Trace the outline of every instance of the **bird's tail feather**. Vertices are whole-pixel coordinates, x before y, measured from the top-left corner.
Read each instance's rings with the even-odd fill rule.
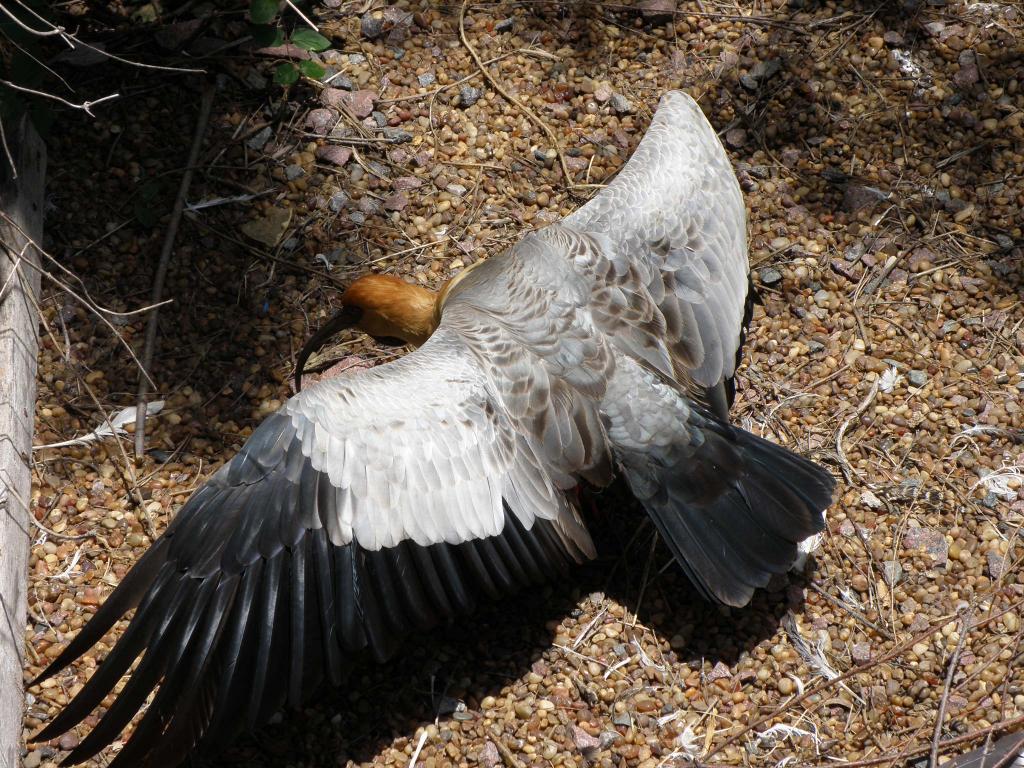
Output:
[[[746,605],[756,588],[765,586],[773,574],[785,573],[795,562],[800,542],[824,529],[824,511],[831,502],[835,481],[823,468],[784,448],[706,415],[694,415],[698,423],[690,425],[701,438],[685,446],[670,446],[658,456],[620,456],[633,493],[642,502],[678,563],[707,598],[733,606]]]

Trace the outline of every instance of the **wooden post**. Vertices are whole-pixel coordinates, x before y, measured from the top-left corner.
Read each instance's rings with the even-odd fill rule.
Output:
[[[7,157],[0,152],[0,346],[0,768],[13,768],[20,765],[24,694],[24,663],[27,569],[30,540],[31,457],[36,389],[39,271],[30,265],[39,265],[39,255],[27,241],[42,242],[46,148],[26,115],[4,126],[5,139],[16,167],[13,173]]]

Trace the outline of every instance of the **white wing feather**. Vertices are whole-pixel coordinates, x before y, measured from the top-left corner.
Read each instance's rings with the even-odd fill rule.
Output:
[[[516,431],[502,408],[494,403],[485,375],[456,334],[442,328],[420,349],[392,363],[353,375],[329,379],[309,388],[287,402],[282,411],[290,417],[305,456],[316,471],[326,474],[345,502],[339,505],[336,525],[330,526],[332,544],[339,546],[355,541],[368,551],[394,546],[407,538],[422,546],[443,542],[451,544],[498,535],[504,525],[503,497],[527,530],[536,518],[549,519],[575,516],[529,441]]]
[[[675,302],[674,308],[661,301],[662,312],[679,314],[683,323],[682,359],[690,377],[703,386],[712,386],[733,374],[748,286],[746,213],[739,185],[724,148],[697,103],[687,95],[679,91],[665,94],[643,140],[619,175],[587,204],[563,220],[563,225],[592,236],[603,236],[610,243],[609,254],[622,272],[631,267],[638,270],[655,298],[662,292]]]

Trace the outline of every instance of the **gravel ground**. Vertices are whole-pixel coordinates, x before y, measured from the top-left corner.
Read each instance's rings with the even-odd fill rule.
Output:
[[[189,203],[212,202],[185,215],[169,275],[155,378],[165,405],[147,424],[147,458],[135,465],[112,439],[36,452],[27,675],[58,653],[188,496],[288,394],[294,353],[336,302],[337,287],[369,268],[432,285],[576,207],[628,159],[663,91],[683,87],[698,99],[732,152],[749,205],[752,263],[761,289],[734,411],[738,423],[822,461],[842,480],[826,536],[803,576],[774,585],[741,611],[701,603],[620,489],[593,498],[603,560],[542,594],[530,594],[421,640],[388,667],[358,667],[350,686],[242,742],[218,766],[423,765],[668,767],[699,761],[735,765],[900,765],[939,744],[941,761],[1024,718],[1022,522],[1024,518],[1022,234],[1024,195],[1024,15],[1018,5],[955,0],[870,4],[785,0],[739,4],[654,0],[644,3],[495,3],[468,7],[461,39],[458,8],[411,2],[366,7],[324,1],[316,19],[336,47],[321,54],[327,85],[305,79],[285,93],[267,82],[286,50],[253,57],[222,45],[240,35],[237,17],[225,16],[199,30],[171,27],[167,37],[224,73]],[[71,72],[86,89],[106,89],[119,77],[124,97],[53,136],[48,236],[55,263],[81,276],[75,293],[118,313],[144,307],[194,125],[198,95],[183,76],[146,70],[80,68]],[[37,444],[77,438],[132,402],[138,373],[126,347],[141,348],[145,317],[93,313],[67,292],[50,291],[43,306]],[[96,668],[92,655],[27,695],[26,735],[53,716]],[[24,766],[52,766],[84,731],[28,751]],[[491,76],[543,122],[546,132],[481,77],[466,42],[487,62]],[[351,337],[327,358],[393,356]]]

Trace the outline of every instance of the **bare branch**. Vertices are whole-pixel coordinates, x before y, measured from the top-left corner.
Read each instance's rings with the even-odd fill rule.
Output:
[[[77,44],[121,63],[146,69],[187,73],[205,73],[205,70],[198,69],[146,64],[123,58],[78,39],[76,35],[68,32],[65,28],[55,25],[26,4],[20,0],[16,0],[22,7],[40,21],[49,26],[50,30],[43,31],[35,30],[26,26],[19,20],[0,2],[0,8],[24,28],[33,34],[40,36],[47,36],[60,35],[70,48],[74,49]]]
[[[128,352],[135,364],[139,367],[143,377],[152,381],[132,348],[98,307],[89,299],[79,294],[66,283],[41,266],[34,263],[30,260],[23,260],[22,264],[37,270],[44,277],[48,279],[81,303],[98,317],[111,331],[118,339]],[[53,257],[31,238],[4,212],[0,210],[0,217],[24,237],[39,253],[55,263],[58,263]],[[8,253],[8,257],[14,259],[13,255],[9,253],[9,249],[5,249]]]
[[[193,168],[197,165],[199,154],[209,121],[217,86],[208,82],[204,88],[198,117],[185,171],[182,177],[171,215],[153,283],[152,304],[159,304],[162,297],[163,285],[193,174]],[[149,376],[140,377],[136,397],[135,454],[138,459],[144,452],[146,397],[149,385],[155,386]],[[143,372],[151,366],[154,354],[158,324],[158,314],[155,310],[148,319],[143,351]]]
[[[40,68],[44,69],[52,76],[60,81],[69,92],[73,92],[73,89],[67,81],[67,80],[42,60],[24,47],[20,45],[15,41],[8,38],[9,42],[22,53],[36,63]]]
[[[129,60],[80,40],[72,35],[67,35],[73,42],[84,47],[106,56],[116,61],[132,66],[145,69],[173,72],[197,74],[204,74],[207,70],[201,69],[167,66],[150,64]]]
[[[31,34],[41,37],[55,36],[67,34],[63,28],[51,24],[44,19],[41,20],[51,25],[51,29],[47,30],[38,30],[25,24],[22,20],[0,2],[0,9],[20,27]]]
[[[18,91],[35,95],[45,98],[57,101],[71,108],[82,110],[91,116],[96,117],[90,110],[93,106],[112,99],[118,98],[121,94],[117,93],[108,95],[94,101],[85,101],[80,104],[76,104],[56,95],[18,85],[8,80],[0,79],[0,83]]]
[[[303,13],[291,0],[285,0],[286,4],[313,30],[319,32],[318,27],[307,17]]]

